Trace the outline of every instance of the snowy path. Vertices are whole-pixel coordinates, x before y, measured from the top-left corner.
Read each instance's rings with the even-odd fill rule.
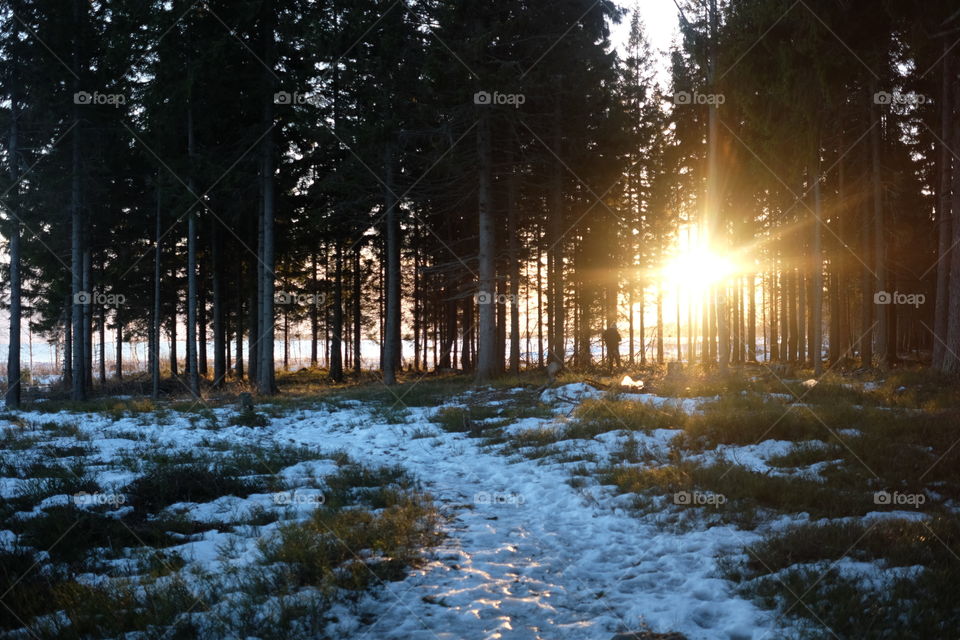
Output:
[[[567,484],[570,474],[562,465],[512,460],[495,452],[480,450],[478,439],[440,432],[433,438],[410,439],[412,429],[428,425],[429,410],[413,409],[408,424],[374,424],[365,410],[341,409],[329,413],[307,412],[273,421],[275,440],[346,449],[356,459],[371,463],[401,464],[422,479],[425,488],[452,518],[447,531],[449,537],[435,550],[430,563],[403,581],[386,584],[386,591],[360,604],[367,627],[349,616],[338,631],[345,637],[399,638],[609,639],[614,633],[642,628],[644,623],[657,632],[678,631],[690,638],[760,639],[781,637],[770,614],[733,595],[731,585],[715,576],[715,558],[726,553],[738,553],[754,536],[725,527],[679,534],[658,527],[653,517],[641,518],[610,506],[611,497],[598,487],[578,491]]]

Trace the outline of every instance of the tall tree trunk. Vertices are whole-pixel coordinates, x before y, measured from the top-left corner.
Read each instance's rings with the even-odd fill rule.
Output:
[[[384,155],[384,188],[386,237],[385,238],[385,267],[386,273],[385,312],[383,338],[383,354],[381,366],[384,383],[388,385],[397,384],[397,369],[401,359],[400,331],[401,315],[401,248],[399,214],[399,205],[395,191],[394,174],[396,158],[395,144],[391,141],[386,144]]]
[[[872,127],[870,131],[871,164],[874,239],[874,268],[877,292],[887,292],[885,245],[885,231],[882,184],[881,147],[881,126],[878,106],[871,101],[870,110],[870,118]],[[876,349],[880,367],[889,367],[891,359],[895,354],[888,353],[888,332],[889,326],[888,309],[884,307],[877,309]],[[877,80],[871,79],[870,96],[875,95],[877,90]]]
[[[150,368],[151,372],[151,397],[155,400],[159,399],[160,381],[160,334],[162,321],[161,316],[162,311],[161,302],[162,250],[162,192],[159,171],[157,175],[156,194],[155,240],[155,254],[153,292],[153,312],[151,330]]]
[[[198,369],[200,378],[206,378],[208,374],[207,344],[208,346],[207,333],[208,324],[207,303],[208,260],[202,258],[198,263],[198,288],[197,311],[197,347]]]
[[[859,341],[861,368],[872,368],[873,358],[874,310],[873,287],[874,283],[873,274],[868,265],[873,252],[871,239],[872,221],[866,205],[860,209],[861,219],[861,257],[865,263],[861,272],[861,334]]]
[[[812,262],[813,266],[812,281],[813,296],[811,302],[812,311],[810,332],[811,346],[810,350],[815,377],[819,377],[823,373],[822,354],[822,318],[823,268],[821,250],[822,201],[820,179],[820,149],[818,140],[816,155],[811,172],[814,180],[814,207],[815,217],[812,244]]]
[[[771,270],[769,278],[769,292],[768,296],[769,300],[770,333],[767,357],[767,361],[779,361],[781,358],[781,354],[779,342],[780,321],[778,311],[778,266],[775,257],[771,262]]]
[[[335,382],[341,382],[344,377],[342,353],[343,317],[343,285],[342,242],[339,238],[335,243],[335,279],[332,315],[331,353],[329,370],[331,379]]]
[[[73,311],[74,307],[71,294],[68,293],[64,305],[63,318],[64,316],[64,347],[63,374],[64,384],[72,388],[73,368],[72,362],[73,360],[72,329],[73,323]]]
[[[747,358],[749,362],[757,362],[757,353],[756,346],[757,342],[756,333],[756,288],[755,275],[752,271],[747,277],[747,339]]]
[[[275,163],[274,118],[274,72],[275,9],[273,0],[265,0],[261,6],[262,16],[263,58],[266,68],[264,73],[263,116],[264,135],[261,144],[262,232],[263,236],[261,258],[262,272],[259,329],[259,355],[257,365],[257,389],[260,394],[267,395],[275,393],[274,337],[275,333],[274,318],[275,275],[274,270]]]
[[[706,211],[707,221],[707,237],[712,239],[718,236],[718,231],[725,229],[721,222],[721,213],[722,201],[719,172],[719,116],[716,102],[711,100],[708,113],[708,154]],[[729,357],[729,329],[727,319],[727,309],[726,296],[722,294],[724,283],[719,284],[721,294],[715,297],[718,340],[718,363],[721,372],[726,372]],[[718,31],[717,0],[709,0],[709,42],[708,83],[712,92],[716,92],[715,84],[716,80],[718,49],[717,37]]]
[[[520,367],[520,313],[519,302],[520,280],[520,266],[518,224],[518,182],[516,162],[514,150],[511,146],[509,175],[507,177],[508,251],[510,290],[509,288],[510,316],[510,335],[509,370],[512,375],[519,375]]]
[[[497,293],[495,279],[495,235],[492,206],[492,165],[490,108],[481,104],[477,137],[478,155],[478,194],[479,252],[478,256],[479,276],[479,294],[477,298],[479,312],[478,347],[476,370],[476,382],[480,384],[488,382],[496,373],[495,357],[496,353],[496,299]]]
[[[185,371],[187,378],[187,384],[192,394],[196,397],[200,396],[197,351],[197,281],[196,210],[198,203],[192,203],[187,214],[187,290],[185,364]],[[187,178],[189,191],[195,194],[194,165],[195,148],[193,126],[193,111],[192,98],[188,97],[187,114],[187,151],[189,170]]]
[[[955,214],[952,226],[952,249],[949,254],[950,268],[948,287],[948,321],[944,360],[942,371],[949,373],[960,373],[960,221]],[[960,125],[956,112],[952,121],[953,127],[951,145],[953,149],[960,148]],[[960,194],[960,170],[955,169],[952,173],[952,191],[955,198]],[[953,105],[960,106],[960,79],[955,79]],[[960,207],[952,206],[954,214],[958,211]]]
[[[235,328],[236,350],[236,379],[241,382],[244,378],[243,338],[244,340],[243,326],[244,322],[243,318],[244,308],[242,295],[238,300]],[[248,350],[248,358],[250,357]]]
[[[542,228],[539,223],[537,226],[536,271],[537,295],[537,320],[538,360],[538,367],[543,368],[545,361],[544,357],[543,310],[543,267],[543,249],[542,245],[543,237]]]
[[[177,337],[177,318],[176,307],[170,320],[169,327],[169,334],[170,344],[169,355],[171,374],[172,377],[178,377],[178,360]]]
[[[473,298],[469,296],[463,299],[461,342],[461,366],[464,372],[472,371],[474,366],[474,361],[472,349],[472,337],[474,325],[474,309]]]
[[[309,314],[310,318],[311,344],[311,367],[317,368],[318,364],[318,342],[319,320],[319,312],[320,306],[316,303],[319,298],[319,284],[317,274],[317,255],[315,250],[311,254],[311,291],[314,297],[314,304],[311,305]]]
[[[119,305],[115,311],[116,333],[116,340],[115,367],[117,380],[121,381],[123,377],[123,366],[122,349],[123,343],[124,327],[121,307]]]
[[[21,399],[20,341],[21,337],[21,225],[19,205],[20,160],[18,134],[19,116],[19,90],[18,79],[19,67],[14,60],[10,74],[10,127],[8,141],[8,155],[9,173],[11,182],[9,204],[10,216],[9,245],[8,249],[10,258],[9,268],[10,286],[9,329],[7,370],[7,383],[5,395],[5,405],[10,408],[19,408]],[[15,21],[19,19],[18,13],[19,1],[11,0],[10,7]]]
[[[552,173],[550,185],[550,196],[548,266],[549,289],[548,296],[548,363],[555,362],[563,366],[565,360],[565,325],[563,243],[563,222],[564,218],[563,195],[563,168],[559,158],[555,158],[552,164]],[[561,107],[562,101],[562,81],[558,80],[554,106],[552,148],[554,153],[559,155],[563,154],[562,143],[563,124]]]
[[[663,294],[662,285],[658,285],[657,292],[657,312],[656,316],[657,320],[657,338],[656,342],[657,364],[663,364],[664,360],[664,343],[663,298]]]
[[[83,213],[81,209],[81,168],[82,164],[81,149],[81,134],[82,128],[78,103],[72,107],[74,124],[72,132],[71,181],[71,196],[70,200],[71,220],[71,289],[73,301],[72,318],[72,364],[73,368],[71,398],[75,401],[83,401],[86,397],[86,385],[84,345],[85,346],[83,301],[91,292],[84,292],[82,276],[83,260]],[[81,18],[85,4],[82,0],[73,0],[73,15],[74,21],[72,55],[72,64],[74,75],[74,92],[80,91],[80,66],[81,54],[80,50]]]
[[[105,361],[106,357],[106,310],[104,305],[98,305],[98,317],[99,359],[98,365],[99,381],[102,388],[106,383],[106,365]]]
[[[211,239],[213,314],[214,364],[213,387],[217,389],[221,388],[226,376],[229,366],[228,362],[229,346],[225,323],[224,278],[223,249],[223,236],[219,221],[211,217]]]
[[[362,287],[361,260],[361,247],[359,243],[354,247],[353,260],[353,362],[354,373],[359,377],[362,365],[361,359],[362,339],[362,309],[361,305]]]
[[[938,164],[939,178],[937,207],[938,253],[934,331],[934,338],[932,346],[932,366],[943,370],[946,358],[955,356],[949,355],[945,347],[948,336],[950,297],[951,245],[953,241],[953,228],[956,224],[953,219],[952,211],[959,208],[952,205],[956,199],[951,194],[952,173],[960,169],[953,166],[951,150],[947,143],[952,135],[951,128],[953,107],[951,78],[952,64],[951,42],[944,35],[941,81],[941,127]]]
[[[83,229],[83,242],[84,248],[82,262],[82,288],[91,296],[83,307],[84,365],[85,371],[85,393],[89,394],[92,390],[93,372],[93,298],[95,292],[92,269],[92,256],[90,248],[90,236],[89,217],[85,215]]]

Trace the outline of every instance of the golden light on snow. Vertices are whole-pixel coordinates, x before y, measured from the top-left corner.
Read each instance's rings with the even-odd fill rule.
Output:
[[[623,387],[641,389],[644,387],[644,382],[641,380],[633,380],[630,375],[625,375],[620,382],[620,386]]]

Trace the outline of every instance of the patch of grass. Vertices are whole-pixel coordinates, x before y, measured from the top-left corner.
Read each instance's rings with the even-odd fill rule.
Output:
[[[353,387],[333,393],[326,398],[336,405],[348,400],[359,401],[366,405],[418,407],[430,407],[442,404],[472,388],[474,381],[470,376],[460,375],[450,375],[409,380],[388,388],[379,383]]]
[[[71,495],[82,492],[95,493],[101,489],[89,474],[82,460],[78,460],[68,466],[61,464],[51,465],[37,462],[21,470],[21,474],[31,474],[15,499],[11,499],[10,503],[22,510],[30,509],[47,498],[58,495]]]
[[[92,446],[88,444],[77,444],[73,445],[55,445],[45,446],[43,449],[48,456],[56,458],[64,458],[88,456],[92,454],[94,450]]]
[[[615,486],[618,493],[643,493],[666,496],[670,500],[677,492],[699,492],[722,495],[725,499],[723,503],[714,507],[723,520],[737,523],[747,527],[755,525],[756,510],[760,509],[786,513],[808,513],[811,518],[838,517],[864,514],[877,508],[867,487],[849,488],[828,487],[822,483],[805,479],[770,475],[754,472],[737,465],[678,462],[680,463],[648,467],[617,465],[603,470],[600,477],[601,483]]]
[[[786,453],[769,457],[766,462],[771,466],[789,468],[804,467],[823,462],[836,460],[842,457],[842,446],[836,443],[828,444],[816,441],[806,441],[794,445]]]
[[[691,416],[685,425],[684,446],[697,450],[713,448],[720,444],[752,444],[767,439],[802,441],[828,438],[831,430],[854,428],[864,425],[868,420],[864,412],[850,405],[812,408],[797,404],[786,405],[778,400],[752,394],[721,397],[702,406],[702,412]]]
[[[31,410],[42,413],[57,413],[63,411],[74,413],[96,413],[105,415],[116,421],[128,416],[134,416],[145,413],[150,413],[157,410],[157,405],[151,400],[147,398],[127,398],[104,397],[80,401],[76,401],[60,399],[50,399],[41,403],[34,403],[30,406]]]
[[[265,446],[253,445],[235,447],[225,456],[217,459],[219,464],[230,473],[238,475],[267,474],[273,475],[285,468],[306,461],[330,458],[330,456],[314,448],[303,445],[297,446],[274,443]]]
[[[561,439],[562,435],[558,430],[547,427],[535,427],[533,428],[518,430],[507,436],[508,440],[513,447],[518,449],[526,447],[543,447],[557,442]]]
[[[47,507],[41,514],[28,518],[8,521],[8,526],[20,535],[20,542],[39,550],[47,551],[53,561],[71,564],[78,564],[85,560],[94,548],[108,549],[114,555],[124,548],[141,544],[141,539],[132,528],[119,520],[90,510],[80,509],[71,504]],[[143,534],[153,542],[162,542],[155,537]]]
[[[683,374],[675,377],[667,377],[663,375],[663,371],[657,371],[656,375],[657,379],[652,385],[659,395],[674,397],[694,397],[720,395],[732,395],[755,387],[757,383],[752,383],[749,378],[737,371],[730,371],[726,376],[714,371],[704,372],[700,366],[693,367],[687,366]]]
[[[397,494],[377,512],[361,508],[342,509],[321,507],[305,522],[282,526],[276,536],[259,544],[265,564],[283,563],[285,579],[298,586],[310,585],[328,591],[337,588],[357,590],[366,588],[372,581],[401,579],[407,566],[418,564],[422,549],[437,541],[436,527],[440,516],[428,498],[414,493],[404,492]]]
[[[378,421],[388,424],[403,424],[408,422],[410,417],[410,413],[408,409],[401,405],[394,405],[390,406],[378,406],[373,409],[372,416]]]
[[[136,631],[163,630],[162,637],[179,638],[201,637],[202,631],[186,612],[198,613],[209,609],[202,598],[179,575],[142,587],[135,583],[127,582],[113,583],[108,586],[92,586],[74,582],[63,583],[55,589],[56,608],[63,612],[63,620],[51,619],[35,626],[31,631],[42,638],[56,638],[77,639],[115,637]]]
[[[644,402],[629,400],[590,399],[585,401],[578,406],[573,415],[573,420],[564,430],[564,439],[590,439],[602,433],[619,430],[640,431],[648,431],[661,428],[678,428],[683,426],[688,419],[686,414],[679,409],[664,407],[658,408]]]
[[[833,562],[842,557],[865,561],[883,561],[885,566],[902,567],[918,565],[934,566],[940,563],[949,565],[950,549],[960,545],[960,520],[955,517],[939,516],[926,521],[899,519],[879,519],[868,523],[860,520],[801,524],[765,537],[761,542],[749,548],[746,569],[751,574],[772,573],[796,564],[807,564],[819,562]],[[960,570],[960,560],[953,559]]]
[[[483,421],[498,417],[500,413],[500,408],[495,406],[479,404],[473,404],[468,407],[451,406],[442,408],[433,414],[432,421],[445,431],[453,433],[470,433],[479,436],[485,428],[492,428],[503,425],[485,424]]]
[[[656,454],[651,451],[645,446],[639,443],[632,432],[612,450],[610,454],[610,464],[629,463],[627,464],[648,463],[657,462],[662,464],[667,461],[664,456]]]
[[[934,518],[928,522],[901,519],[803,524],[768,535],[759,543],[747,548],[747,562],[726,568],[728,577],[739,583],[746,594],[760,597],[768,607],[775,607],[820,629],[824,625],[839,638],[950,637],[960,625],[960,608],[956,606],[954,579],[960,563],[952,550],[960,541],[960,522],[955,516]],[[840,558],[875,563],[880,571],[900,567],[923,567],[920,571],[890,574],[878,580],[862,579],[840,573],[834,565]]]
[[[325,477],[324,482],[327,489],[325,493],[325,505],[335,508],[353,504],[362,504],[371,508],[380,508],[393,502],[398,494],[415,490],[416,482],[412,476],[400,466],[388,467],[372,467],[355,463],[342,465],[335,474]]]
[[[863,426],[858,437],[844,437],[842,446],[836,448],[838,457],[843,459],[843,473],[856,475],[864,481],[876,480],[880,488],[917,492],[928,488],[949,499],[960,499],[960,448],[954,446],[960,429],[960,412],[956,411],[916,413],[899,410],[879,410],[871,413],[872,424]],[[824,476],[832,480],[832,476],[825,471]]]
[[[155,512],[171,504],[179,502],[205,502],[224,496],[232,495],[242,497],[265,490],[265,482],[258,478],[245,478],[234,475],[222,466],[199,463],[177,465],[154,465],[142,476],[133,481],[127,488],[127,494],[131,505],[138,509]]]
[[[858,405],[870,405],[876,403],[869,394],[856,387],[844,382],[840,379],[833,378],[828,374],[816,382],[818,383],[810,388],[803,386],[803,382],[788,381],[780,392],[790,393],[804,403],[819,405],[851,404]]]
[[[0,606],[0,629],[5,630],[14,629],[22,627],[22,622],[54,610],[53,596],[54,590],[65,578],[63,570],[49,565],[38,566],[35,551],[20,546],[10,548],[0,548],[0,589],[4,606]]]
[[[229,425],[234,426],[259,427],[265,427],[269,425],[269,418],[265,415],[250,409],[244,409],[230,418]]]
[[[24,434],[22,428],[10,427],[5,427],[0,435],[0,449],[7,451],[19,451],[28,450],[32,448],[41,440],[37,437]]]
[[[193,449],[187,449],[160,447],[143,447],[145,448],[123,449],[118,451],[114,457],[115,463],[125,469],[136,472],[153,467],[205,463],[214,463],[214,458],[207,453]]]
[[[914,369],[902,369],[892,372],[882,383],[879,389],[873,393],[889,406],[915,408],[929,410],[960,409],[960,385],[957,376],[940,373],[929,367]]]
[[[410,439],[422,439],[435,437],[439,434],[435,431],[426,427],[418,426],[413,429],[409,434]]]

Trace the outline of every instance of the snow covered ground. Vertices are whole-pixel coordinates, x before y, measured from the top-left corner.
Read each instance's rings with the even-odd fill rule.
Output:
[[[755,640],[785,637],[791,623],[739,596],[717,563],[743,557],[745,546],[758,542],[761,533],[725,526],[664,527],[663,513],[637,513],[626,498],[595,482],[571,482],[572,471],[584,458],[566,461],[553,457],[529,459],[502,444],[491,444],[468,434],[443,431],[431,420],[442,407],[410,408],[387,415],[382,408],[351,400],[294,409],[272,419],[268,428],[228,426],[236,410],[219,407],[203,414],[130,415],[20,413],[21,437],[39,436],[45,424],[75,425],[76,433],[47,440],[43,447],[76,445],[79,439],[90,451],[91,469],[104,493],[121,496],[125,486],[137,477],[136,465],[117,465],[148,451],[224,451],[234,447],[254,451],[280,446],[315,452],[346,451],[353,460],[372,465],[399,465],[417,477],[445,515],[444,538],[404,580],[384,583],[349,606],[338,607],[326,630],[334,638],[395,638],[606,639],[625,631],[679,632],[691,639]],[[302,518],[324,501],[316,480],[337,470],[333,457],[318,453],[308,460],[270,471],[285,480],[286,494],[254,493],[244,498],[228,496],[203,504],[176,504],[167,508],[201,522],[238,522],[258,511],[282,510],[288,518]],[[173,549],[187,560],[186,570],[201,568],[213,573],[254,563],[259,542],[276,532],[278,521],[255,527],[216,528],[190,537]],[[540,399],[552,406],[553,417],[526,417],[504,429],[508,435],[531,429],[562,429],[572,409],[601,393],[582,383],[549,390]],[[646,450],[665,454],[678,429],[657,429],[648,431],[611,431],[575,444],[576,450],[603,462],[630,437]],[[770,440],[753,446],[720,446],[715,455],[755,471],[770,472],[765,459],[785,453],[792,443]],[[639,401],[694,412],[710,398],[671,399],[642,394]],[[7,476],[0,485],[4,499],[21,495],[30,481]],[[453,407],[494,400],[469,393],[448,402]],[[69,500],[66,495],[48,497],[33,510]],[[15,534],[0,531],[0,544],[13,544]],[[798,516],[785,516],[770,527],[797,521]],[[26,460],[36,452],[27,449],[16,454]],[[116,515],[130,508],[119,503]]]

